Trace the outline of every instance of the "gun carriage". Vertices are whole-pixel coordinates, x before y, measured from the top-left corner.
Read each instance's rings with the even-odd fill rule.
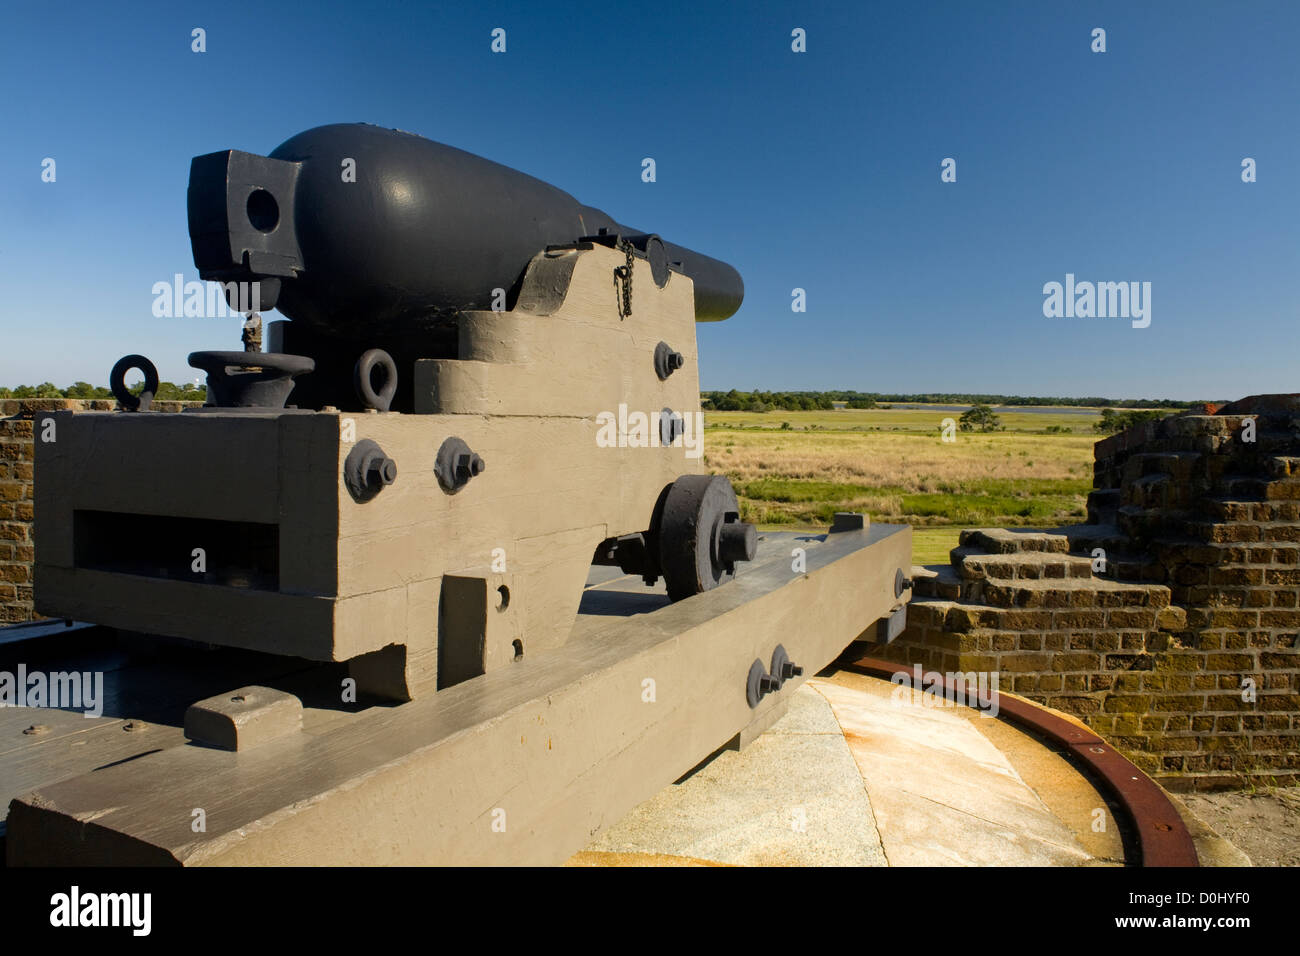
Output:
[[[37,611],[121,630],[326,664],[342,705],[257,682],[192,702],[170,743],[116,766],[85,765],[13,802],[7,839],[11,862],[275,863],[280,862],[558,862],[623,812],[728,743],[740,746],[783,712],[783,687],[824,666],[855,639],[889,639],[901,627],[911,533],[845,514],[826,536],[761,536],[743,519],[729,480],[704,473],[695,322],[725,320],[741,306],[744,285],[732,266],[619,223],[554,187],[503,166],[411,134],[363,125],[331,125],[297,135],[265,157],[229,149],[192,160],[188,204],[191,245],[201,278],[222,283],[233,307],[248,313],[244,350],[193,352],[189,363],[207,374],[208,404],[173,414],[150,409],[158,372],[143,355],[127,355],[111,374],[123,411],[52,414],[56,440],[37,444]],[[213,803],[213,788],[224,794],[201,835],[189,826],[191,809]],[[260,311],[276,308],[287,318],[268,324],[262,351]],[[125,387],[132,367],[147,379],[139,397]]]

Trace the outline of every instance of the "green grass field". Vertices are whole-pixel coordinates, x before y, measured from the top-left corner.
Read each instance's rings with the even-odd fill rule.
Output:
[[[922,565],[937,564],[945,564],[949,562],[951,549],[957,547],[961,529],[953,527],[914,527],[912,531],[913,537],[913,563]]]
[[[824,529],[835,511],[865,511],[873,521],[914,525],[914,560],[918,563],[943,562],[962,528],[985,526],[1056,526],[1084,520],[1087,494],[1092,485],[1092,447],[1100,435],[1093,428],[1101,409],[999,412],[1001,430],[986,433],[956,431],[951,442],[943,442],[940,431],[944,418],[959,419],[961,412],[929,407],[909,409],[837,409],[832,411],[706,412],[705,461],[710,471],[727,475],[735,485],[745,519],[774,530]]]

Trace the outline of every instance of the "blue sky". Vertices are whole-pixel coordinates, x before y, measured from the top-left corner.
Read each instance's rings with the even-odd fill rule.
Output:
[[[1300,54],[1300,3],[1010,3],[410,4],[209,4],[9,4],[0,21],[3,141],[0,157],[0,384],[105,382],[118,356],[143,351],[170,381],[194,379],[184,356],[198,348],[238,348],[238,319],[153,318],[151,285],[181,272],[194,279],[184,203],[190,157],[230,147],[265,154],[294,133],[324,123],[362,121],[405,129],[477,153],[551,182],[622,221],[733,263],[746,279],[746,304],[730,321],[699,326],[702,387],[1216,398],[1300,390]],[[1151,282],[1151,326],[1135,330],[1126,319],[1044,318],[1042,286],[1069,273],[1081,280]],[[492,28],[507,29],[507,53],[489,52]],[[940,161],[957,159],[957,183],[940,182]],[[192,28],[207,30],[207,53],[190,52]],[[1106,29],[1107,53],[1090,52],[1092,28]],[[807,53],[790,51],[792,28],[807,30]],[[791,313],[791,289],[806,289],[807,312]],[[641,182],[641,159],[656,159],[657,183]],[[1242,158],[1256,159],[1258,182],[1241,182]],[[43,158],[57,160],[57,182],[41,182]]]

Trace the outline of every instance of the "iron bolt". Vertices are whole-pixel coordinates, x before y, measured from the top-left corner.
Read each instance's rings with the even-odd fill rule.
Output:
[[[385,457],[376,457],[367,462],[366,473],[367,484],[376,489],[393,483],[397,476],[397,468],[395,460]]]
[[[782,672],[781,676],[782,680],[787,680],[798,676],[802,676],[803,672],[803,668],[787,660],[782,667]]]
[[[452,436],[444,440],[439,448],[435,461],[434,471],[440,485],[447,494],[454,494],[466,487],[470,480],[484,471],[486,467],[484,459],[472,450],[461,438]]]
[[[913,581],[905,575],[901,569],[898,569],[895,576],[894,587],[896,598],[900,597],[907,590],[913,587]]]
[[[684,357],[681,353],[674,350],[665,342],[661,341],[657,344],[654,354],[654,366],[656,373],[660,380],[665,380],[684,365]]]
[[[462,454],[457,457],[456,468],[456,479],[459,484],[467,483],[471,478],[482,473],[485,468],[485,464],[482,458],[476,453]]]

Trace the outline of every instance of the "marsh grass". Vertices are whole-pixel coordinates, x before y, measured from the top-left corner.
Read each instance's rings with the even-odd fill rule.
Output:
[[[1082,521],[1092,477],[1092,446],[1099,436],[1090,427],[1099,414],[1008,413],[1000,415],[1005,431],[957,433],[955,442],[941,442],[939,427],[943,417],[959,418],[958,412],[904,409],[843,410],[814,412],[706,413],[705,461],[710,471],[728,475],[735,485],[745,519],[770,528],[824,528],[836,511],[863,511],[876,520],[935,530],[917,538],[918,548],[932,539],[953,544],[960,527],[987,525],[1055,525]]]

